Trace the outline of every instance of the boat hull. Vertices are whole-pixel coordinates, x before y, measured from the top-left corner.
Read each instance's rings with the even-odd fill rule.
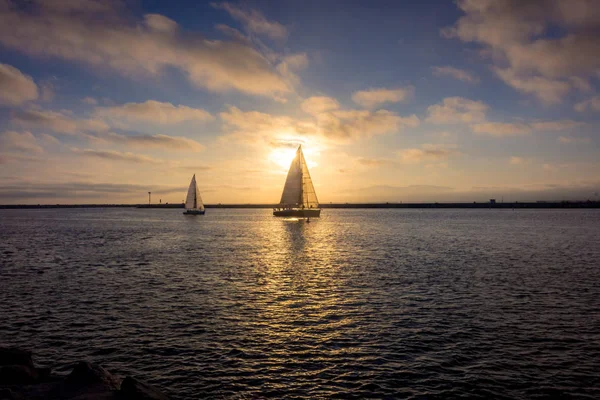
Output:
[[[286,217],[307,218],[311,217],[315,218],[320,217],[321,209],[274,209],[273,215],[279,217]]]
[[[185,215],[203,215],[205,214],[205,210],[187,210],[182,213]]]

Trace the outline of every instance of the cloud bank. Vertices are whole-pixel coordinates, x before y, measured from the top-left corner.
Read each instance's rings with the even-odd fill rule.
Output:
[[[489,107],[484,103],[480,101],[475,101],[460,97],[449,97],[442,100],[442,104],[436,104],[428,107],[428,116],[426,121],[436,124],[474,123],[485,121],[485,114]]]
[[[182,105],[175,106],[170,103],[151,100],[141,103],[127,103],[121,106],[105,107],[98,107],[95,111],[95,116],[116,120],[122,120],[132,122],[142,122],[165,125],[171,124],[175,124],[187,121],[205,122],[213,119],[212,115],[203,109],[193,108]]]
[[[278,71],[274,63],[253,47],[238,41],[227,41],[213,40],[181,32],[176,22],[157,14],[147,14],[142,21],[134,21],[122,2],[85,0],[77,1],[45,1],[35,0],[23,7],[9,0],[2,0],[0,4],[0,43],[7,47],[33,56],[44,57],[53,57],[109,69],[130,77],[158,75],[169,67],[177,68],[196,86],[215,92],[235,90],[247,94],[273,97],[284,96],[292,91],[292,83]],[[259,24],[252,29],[261,29]]]
[[[597,33],[597,29],[600,24],[600,14],[597,2],[593,0],[566,1],[558,0],[544,0],[532,1],[510,0],[482,1],[478,0],[458,0],[457,5],[465,13],[455,25],[442,31],[443,36],[480,44],[483,48],[482,55],[492,60],[494,65],[493,70],[506,84],[523,93],[533,95],[546,104],[559,104],[566,94],[573,90],[581,90],[585,91],[590,89],[589,79],[597,74],[600,67],[600,38]]]

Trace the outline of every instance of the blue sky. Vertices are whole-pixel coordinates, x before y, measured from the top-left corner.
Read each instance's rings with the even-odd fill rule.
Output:
[[[600,149],[597,129],[600,100],[597,91],[600,68],[600,13],[592,0],[567,3],[557,0],[521,1],[353,1],[135,2],[103,1],[24,2],[0,0],[0,203],[40,203],[143,202],[148,191],[154,191],[163,202],[181,201],[192,173],[196,173],[206,203],[277,202],[295,146],[302,142],[320,201],[483,201],[492,197],[513,200],[597,199],[600,186],[597,174]]]

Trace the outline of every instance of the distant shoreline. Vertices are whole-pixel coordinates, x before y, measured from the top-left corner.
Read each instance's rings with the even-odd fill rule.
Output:
[[[474,209],[483,209],[492,208],[496,209],[529,208],[539,209],[550,208],[600,208],[600,201],[571,201],[549,202],[539,201],[537,202],[511,202],[497,203],[483,202],[461,203],[329,203],[319,205],[323,209],[389,209],[393,208],[416,209],[447,208]],[[169,208],[184,208],[184,204],[178,203],[176,204],[65,204],[47,204],[27,205],[23,204],[9,205],[0,205],[0,209],[43,209],[66,208],[160,208],[164,209]],[[206,204],[205,208],[225,208],[229,209],[233,208],[250,209],[270,209],[280,206],[277,204]]]

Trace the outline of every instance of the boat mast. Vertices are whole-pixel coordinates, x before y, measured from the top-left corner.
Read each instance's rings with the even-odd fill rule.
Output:
[[[193,208],[195,209],[199,208],[197,206],[197,186],[195,178],[195,173],[193,177],[193,182],[194,200]]]
[[[302,164],[303,158],[302,152],[301,145],[299,145],[298,152],[298,160],[300,172],[300,194],[299,198],[300,202],[299,206],[302,207],[304,204],[304,181]]]

